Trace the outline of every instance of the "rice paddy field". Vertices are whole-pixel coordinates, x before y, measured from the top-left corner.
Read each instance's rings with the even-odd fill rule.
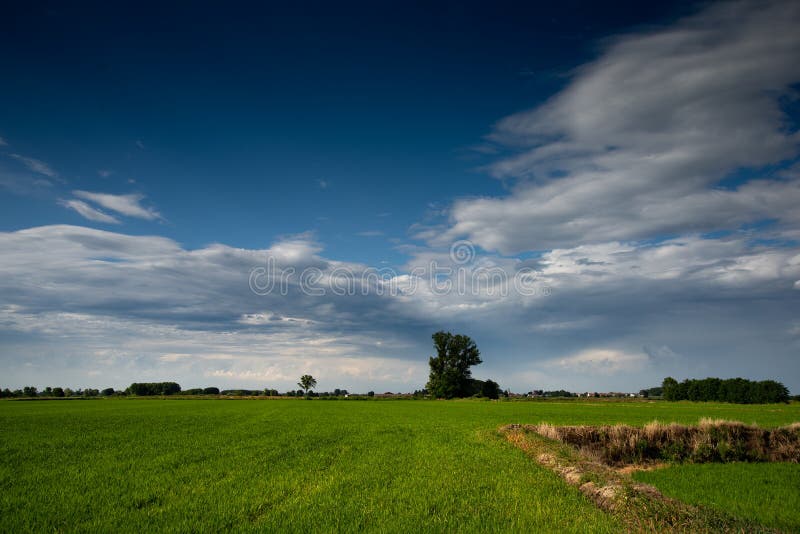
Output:
[[[581,494],[498,435],[497,428],[508,423],[617,424],[641,425],[653,420],[695,423],[701,418],[730,419],[771,427],[800,421],[800,404],[759,406],[701,403],[577,401],[515,402],[461,401],[388,401],[107,399],[87,401],[0,401],[0,529],[4,532],[170,532],[363,532],[455,531],[464,532],[619,532],[622,526]],[[800,471],[792,464],[682,465],[638,475],[671,496],[705,506],[731,508],[731,512],[784,531],[800,531]]]
[[[634,474],[634,479],[657,486],[665,495],[696,505],[705,506],[724,511],[741,518],[752,519],[765,526],[788,532],[800,532],[800,464],[775,463],[771,464],[730,463],[726,464],[688,464]]]

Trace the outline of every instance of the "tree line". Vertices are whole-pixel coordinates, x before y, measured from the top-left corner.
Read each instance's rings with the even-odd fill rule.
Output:
[[[430,373],[428,382],[423,390],[414,392],[414,398],[447,398],[480,397],[497,399],[502,395],[509,397],[509,391],[503,392],[498,384],[492,380],[480,380],[472,378],[470,367],[482,363],[475,341],[464,335],[454,335],[449,332],[439,331],[432,336],[437,355],[429,359]],[[88,388],[84,390],[49,386],[40,392],[32,385],[12,391],[7,388],[0,392],[0,397],[55,398],[126,396],[212,395],[235,396],[273,396],[337,398],[350,396],[347,390],[338,388],[331,392],[318,393],[313,391],[317,383],[312,375],[303,375],[297,385],[302,389],[288,391],[283,394],[272,388],[253,390],[242,389],[220,390],[216,387],[196,388],[183,391],[177,382],[133,382],[124,392],[109,388],[101,390]],[[745,404],[754,404],[787,402],[792,398],[784,385],[774,380],[754,381],[741,378],[727,379],[714,378],[677,380],[667,376],[660,387],[641,390],[639,396],[648,397],[659,396],[668,401],[714,401]],[[544,391],[536,390],[530,396],[538,397],[571,397],[576,395],[565,390]],[[371,391],[365,396],[373,397],[375,393]]]
[[[33,398],[37,397],[60,398],[83,398],[118,395],[124,395],[123,391],[117,391],[113,388],[108,388],[101,390],[89,388],[83,389],[78,388],[74,389],[66,387],[47,387],[40,391],[35,386],[26,386],[21,389],[11,390],[7,388],[0,390],[0,398]]]
[[[181,393],[181,386],[175,382],[154,382],[152,383],[132,383],[127,390],[129,394],[140,396],[148,396],[171,395]]]
[[[745,404],[781,403],[790,401],[789,390],[781,383],[773,380],[753,381],[741,378],[725,379],[716,378],[694,379],[687,379],[680,382],[671,377],[666,377],[662,384],[662,393],[664,400],[673,401],[683,400],[698,401],[714,401]]]
[[[124,390],[118,390],[114,388],[96,389],[89,388],[47,387],[41,390],[33,386],[26,386],[20,389],[12,390],[6,388],[0,391],[0,398],[81,398],[123,396],[141,396],[200,395],[243,396],[336,397],[350,396],[348,390],[337,388],[330,392],[314,392],[307,389],[288,390],[282,393],[273,388],[253,389],[221,389],[216,387],[194,388],[183,390],[177,382],[153,382],[145,383],[135,382]],[[373,397],[375,392],[369,391],[366,396]]]

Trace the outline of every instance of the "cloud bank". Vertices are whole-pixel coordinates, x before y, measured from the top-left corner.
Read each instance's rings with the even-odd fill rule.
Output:
[[[793,357],[800,343],[796,321],[797,297],[793,286],[800,277],[800,249],[752,247],[744,237],[710,240],[698,237],[674,239],[645,248],[616,243],[553,250],[532,261],[481,255],[462,265],[446,252],[419,251],[400,272],[378,279],[370,266],[327,259],[310,235],[289,237],[259,251],[216,245],[190,251],[164,237],[127,235],[74,226],[48,226],[0,234],[0,246],[7,253],[0,262],[2,357],[11,379],[29,381],[44,369],[84,380],[104,380],[122,385],[133,376],[153,379],[179,377],[188,384],[291,387],[295,374],[314,371],[331,387],[413,391],[425,384],[431,332],[443,328],[471,333],[483,351],[486,363],[476,370],[476,376],[493,377],[518,390],[564,385],[585,389],[636,389],[670,374],[723,370],[752,376],[780,374],[788,383],[800,383]],[[531,274],[531,292],[495,291],[491,281],[474,273],[499,272],[514,274],[522,269]],[[251,290],[250,275],[270,258],[275,262],[274,278],[292,270],[286,284],[260,294]],[[314,283],[323,293],[304,291],[301,272],[318,272]],[[330,288],[347,287],[346,273],[371,286],[338,293]],[[458,291],[461,278],[482,281],[475,290]],[[397,285],[404,290],[378,292],[376,284]],[[451,281],[429,277],[433,265]]]

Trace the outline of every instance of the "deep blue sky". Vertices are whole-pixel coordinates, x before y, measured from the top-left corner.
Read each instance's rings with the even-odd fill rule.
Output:
[[[501,194],[504,185],[479,171],[488,158],[472,149],[500,118],[538,103],[566,84],[568,71],[598,54],[598,41],[617,32],[670,20],[689,8],[671,5],[618,4],[612,7],[578,2],[538,5],[528,2],[424,5],[407,3],[333,4],[329,3],[202,5],[194,3],[26,3],[6,7],[0,26],[0,67],[6,82],[0,85],[0,133],[15,151],[46,160],[67,183],[61,188],[142,193],[167,218],[161,227],[131,223],[127,232],[165,234],[192,248],[218,241],[241,247],[264,247],[276,236],[313,230],[325,241],[331,257],[372,262],[403,259],[385,241],[356,235],[361,232],[382,232],[387,236],[406,240],[408,228],[459,196]],[[45,224],[82,222],[81,217],[35,198],[4,197],[0,224],[5,231]],[[107,178],[98,177],[99,169],[114,172]]]
[[[442,328],[474,336],[486,361],[475,374],[514,389],[630,390],[653,386],[664,377],[740,376],[779,379],[800,391],[800,211],[800,32],[800,4],[792,0],[733,2],[382,3],[226,3],[20,2],[3,7],[0,20],[0,370],[9,385],[123,386],[134,380],[177,380],[185,386],[293,387],[299,374],[312,373],[324,388],[412,391],[425,385],[431,333]],[[312,267],[334,280],[340,268],[359,276],[370,268],[392,267],[399,282],[419,282],[415,293],[310,296],[295,279],[286,295],[257,295],[250,290],[250,274],[269,257],[299,272]],[[432,286],[434,264],[474,273],[495,267],[512,278],[526,269],[535,291],[440,293]],[[464,262],[451,253],[457,244],[477,254]]]

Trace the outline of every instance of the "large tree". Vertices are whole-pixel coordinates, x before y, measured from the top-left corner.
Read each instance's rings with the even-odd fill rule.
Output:
[[[309,390],[313,389],[317,384],[316,380],[310,375],[303,375],[298,383],[298,384],[303,390],[306,395],[308,394]]]
[[[429,380],[426,387],[433,396],[439,398],[449,398],[471,396],[471,374],[470,367],[482,363],[479,350],[472,339],[464,335],[454,335],[448,332],[440,331],[431,336],[438,356],[429,358],[430,372]]]

